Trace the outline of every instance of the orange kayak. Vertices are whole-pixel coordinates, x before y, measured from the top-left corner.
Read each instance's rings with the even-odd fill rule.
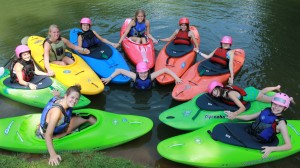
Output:
[[[181,56],[169,56],[170,52],[175,54],[178,53],[182,52],[186,50],[187,45],[175,45],[171,42],[168,42],[160,51],[156,60],[155,67],[155,71],[157,71],[166,67],[173,71],[178,77],[181,77],[188,68],[195,62],[196,58],[196,52],[193,51],[193,49]],[[173,77],[171,75],[167,74],[163,74],[159,76],[156,79],[159,83],[164,85],[167,84],[173,83],[175,81]],[[200,36],[198,31],[196,27],[194,26],[190,26],[190,30],[193,31],[193,32],[198,43],[199,45],[200,43]],[[172,49],[166,48],[169,47],[175,47]],[[193,44],[189,47],[194,48]],[[169,45],[174,45],[172,46],[167,46]]]
[[[198,69],[200,64],[205,64],[203,63],[207,60],[204,60],[197,63],[192,66],[182,75],[181,80],[182,78],[182,83],[175,86],[172,92],[172,96],[175,100],[182,101],[187,101],[191,99],[197,95],[203,92],[206,92],[207,90],[208,85],[213,81],[218,81],[224,84],[226,84],[230,76],[229,70],[225,73],[224,74],[205,76],[207,75],[200,75],[199,71]],[[233,64],[233,68],[234,74],[237,74],[243,66],[245,58],[245,54],[244,50],[240,49],[235,49],[235,54]],[[210,71],[214,71],[213,69]]]
[[[154,67],[155,59],[155,54],[154,45],[152,39],[148,38],[147,43],[145,44],[138,44],[132,41],[130,38],[126,37],[122,42],[122,47],[125,53],[131,62],[135,65],[140,62],[145,61],[143,62],[148,62],[148,66],[149,68],[153,68]],[[131,18],[127,18],[123,24],[121,28],[120,34],[120,38],[123,35],[126,30],[128,26],[128,25],[132,19]]]

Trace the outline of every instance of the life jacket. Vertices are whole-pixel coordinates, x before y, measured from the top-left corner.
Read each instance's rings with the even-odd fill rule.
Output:
[[[40,125],[44,133],[45,133],[47,128],[48,124],[46,121],[46,118],[49,111],[54,107],[58,107],[60,109],[64,116],[64,122],[61,124],[56,126],[53,133],[54,135],[57,134],[64,132],[68,126],[70,122],[72,115],[72,108],[69,108],[65,111],[63,107],[60,104],[56,103],[55,103],[58,99],[57,97],[53,97],[48,103],[44,109],[43,110],[40,121]]]
[[[83,48],[87,48],[89,49],[94,46],[101,42],[102,41],[98,39],[95,35],[92,30],[89,30],[84,32],[80,32],[77,34],[82,36],[82,46]]]
[[[50,62],[55,61],[61,61],[65,55],[65,52],[66,46],[62,40],[61,41],[61,36],[58,40],[60,41],[57,43],[53,43],[53,42],[48,39],[50,38],[46,38],[43,44],[44,47],[44,43],[47,42],[51,45],[51,49],[49,55],[49,60]]]
[[[9,70],[10,68],[10,78],[11,78],[10,82],[12,83],[19,82],[19,81],[16,74],[13,69],[16,63],[21,63],[19,64],[23,65],[22,72],[22,76],[24,81],[28,82],[32,80],[34,78],[35,70],[34,63],[32,59],[31,59],[28,61],[26,61],[20,58],[21,59],[14,60],[11,64]]]
[[[257,137],[257,139],[263,142],[268,142],[272,141],[275,137],[277,133],[276,130],[276,126],[278,125],[279,121],[283,120],[286,122],[283,117],[274,115],[271,110],[271,108],[265,108],[260,114],[256,121],[252,123],[250,128],[248,129],[248,133]]]
[[[209,59],[211,61],[209,62],[217,63],[224,66],[224,67],[228,67],[229,63],[229,59],[226,57],[227,53],[230,49],[224,49],[220,47],[221,48],[216,49],[216,51],[215,51],[213,56]]]
[[[139,23],[137,20],[135,26],[131,27],[129,34],[128,32],[129,37],[133,36],[136,37],[145,37],[146,26],[145,22]]]
[[[183,31],[180,29],[177,34],[174,40],[174,44],[182,44],[189,45],[191,44],[190,37],[188,35],[189,31]]]
[[[136,79],[134,83],[134,85],[136,89],[145,90],[151,89],[152,83],[150,74],[148,74],[148,77],[144,80],[141,79],[137,73],[136,75]]]
[[[226,96],[225,94],[225,98],[223,95],[222,97],[222,101],[229,105],[235,106],[236,104],[232,100],[228,98],[228,93],[231,91],[236,91],[241,95],[239,99],[242,103],[244,105],[248,104],[247,103],[247,102],[243,100],[243,97],[247,95],[247,94],[244,89],[241,88],[237,86],[225,86],[224,88]]]

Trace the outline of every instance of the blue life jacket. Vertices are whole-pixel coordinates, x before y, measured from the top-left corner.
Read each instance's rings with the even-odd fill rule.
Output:
[[[56,126],[53,133],[54,135],[57,134],[64,132],[68,126],[70,122],[72,115],[72,108],[68,108],[66,112],[63,107],[60,104],[56,103],[55,103],[58,99],[57,97],[53,97],[48,103],[45,108],[44,108],[41,116],[40,125],[44,133],[45,133],[47,128],[48,124],[46,121],[46,118],[49,111],[54,107],[59,107],[64,116],[64,122],[60,125]]]
[[[256,121],[252,123],[251,128],[248,130],[250,134],[251,134],[257,137],[260,141],[264,142],[268,142],[272,141],[275,137],[277,133],[276,132],[276,127],[279,121],[284,119],[283,117],[277,116],[272,113],[271,108],[265,108],[260,114]]]
[[[145,37],[146,26],[145,22],[139,23],[137,20],[135,26],[131,27],[130,31],[128,35],[130,38],[131,36],[138,37]]]
[[[82,37],[82,46],[83,48],[87,48],[89,49],[94,46],[100,43],[102,41],[98,39],[95,35],[92,30],[88,30],[88,31],[78,33],[78,35],[81,35]]]
[[[136,75],[136,79],[134,83],[134,85],[136,89],[145,90],[151,89],[152,83],[150,74],[148,74],[148,77],[144,80],[141,79],[137,73]]]

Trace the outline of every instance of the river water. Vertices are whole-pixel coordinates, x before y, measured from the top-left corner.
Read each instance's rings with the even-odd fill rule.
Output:
[[[0,11],[0,65],[3,66],[13,55],[15,47],[19,44],[22,37],[30,35],[46,36],[49,25],[54,24],[59,25],[62,35],[67,38],[71,28],[79,26],[79,20],[83,17],[90,17],[94,23],[92,29],[97,31],[102,36],[113,42],[117,42],[119,38],[119,32],[125,18],[132,17],[137,9],[143,8],[151,24],[151,34],[157,38],[169,37],[177,27],[178,21],[181,17],[189,17],[191,24],[198,28],[201,38],[200,51],[208,54],[219,45],[220,38],[224,35],[229,35],[233,37],[233,48],[243,48],[246,53],[246,61],[241,71],[235,78],[235,84],[244,87],[251,85],[260,88],[281,84],[282,91],[294,97],[296,101],[300,100],[299,92],[300,84],[299,66],[300,12],[300,2],[296,0],[271,0],[267,1],[251,0],[143,0],[136,1],[132,0],[115,1],[111,0],[92,0],[88,1],[70,0],[53,0],[49,1],[31,0],[24,1],[15,0],[1,2],[2,9]],[[169,127],[161,123],[158,119],[160,113],[181,103],[172,99],[171,94],[174,85],[162,86],[158,84],[150,91],[143,92],[131,88],[129,84],[124,85],[109,84],[101,94],[87,97],[93,101],[88,107],[123,114],[131,114],[149,117],[153,120],[154,126],[151,132],[140,138],[120,146],[105,150],[106,156],[121,157],[152,167],[158,166],[163,167],[189,167],[162,158],[157,152],[156,147],[160,141],[173,136],[185,133]],[[0,101],[1,107],[0,118],[10,117],[41,112],[41,109],[31,107],[15,102],[0,95]],[[256,166],[257,167],[281,167],[285,166],[296,167],[300,164],[300,153],[281,160]],[[300,119],[300,109],[299,104],[291,107],[284,116],[289,119]],[[155,46],[156,55],[165,43],[160,43]],[[11,153],[1,149],[0,153]],[[204,59],[198,56],[197,61]],[[132,64],[128,62],[132,69]]]

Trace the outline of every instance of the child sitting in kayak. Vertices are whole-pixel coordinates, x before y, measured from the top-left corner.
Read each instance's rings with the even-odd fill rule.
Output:
[[[158,39],[161,41],[168,42],[173,40],[174,44],[181,44],[190,45],[193,41],[195,48],[194,46],[194,51],[197,52],[199,52],[199,48],[198,50],[199,45],[197,42],[197,41],[193,32],[194,31],[190,31],[189,25],[190,23],[188,18],[184,17],[180,19],[179,22],[180,29],[176,29],[174,33],[169,37],[168,38]]]
[[[45,40],[43,45],[44,49],[44,62],[45,68],[50,76],[54,75],[54,73],[51,69],[50,66],[50,62],[54,64],[61,65],[68,65],[73,63],[75,61],[67,54],[69,53],[65,51],[66,47],[68,47],[72,49],[77,51],[82,54],[89,54],[90,52],[88,49],[77,46],[73,44],[67,39],[60,36],[60,32],[58,26],[53,24],[54,25],[50,25],[48,33],[48,37]]]
[[[198,53],[203,57],[207,59],[210,59],[210,62],[216,63],[222,65],[227,68],[228,66],[230,73],[230,77],[228,81],[229,84],[233,84],[234,76],[233,68],[234,50],[232,50],[230,49],[232,45],[232,37],[230,36],[225,36],[221,39],[220,44],[221,46],[217,48],[212,52],[208,55],[205,54],[201,52]]]
[[[11,82],[17,82],[21,85],[27,86],[28,87],[32,90],[35,90],[37,87],[37,85],[29,82],[33,79],[34,75],[45,75],[49,76],[48,74],[39,70],[36,66],[34,62],[31,58],[31,51],[27,45],[20,45],[16,47],[15,51],[16,57],[17,59],[13,61],[10,67],[10,72]]]
[[[182,82],[180,78],[172,71],[170,69],[166,68],[161,69],[150,74],[148,66],[146,62],[141,62],[136,65],[136,73],[122,69],[117,69],[112,73],[110,77],[106,78],[101,78],[104,84],[108,84],[110,81],[112,79],[118,75],[121,74],[125,75],[129,77],[133,80],[134,84],[134,87],[138,89],[145,90],[150,89],[152,86],[152,82],[155,78],[164,73],[166,73],[170,75],[174,78],[176,83],[180,83]]]
[[[92,116],[83,117],[79,116],[72,116],[72,108],[77,104],[79,99],[81,95],[80,91],[82,87],[79,85],[75,85],[68,88],[63,98],[61,99],[58,97],[60,93],[55,91],[56,96],[51,99],[43,110],[40,121],[40,124],[36,132],[39,137],[45,139],[49,154],[50,154],[49,165],[58,165],[61,160],[61,156],[56,153],[54,149],[53,142],[53,138],[59,138],[71,133],[71,132],[77,128],[82,124],[88,122],[92,124],[96,123],[96,118]]]
[[[233,117],[229,117],[231,113],[227,113],[229,119],[234,119],[247,120],[245,121],[256,119],[251,126],[247,131],[251,135],[255,136],[258,141],[263,143],[266,142],[271,142],[275,137],[277,133],[281,133],[284,140],[283,144],[279,146],[263,146],[262,152],[264,153],[262,157],[264,158],[268,157],[271,152],[275,151],[279,151],[288,150],[292,148],[287,128],[287,123],[282,116],[282,112],[286,110],[289,107],[291,98],[287,95],[283,93],[276,93],[271,102],[272,102],[271,107],[267,108],[262,111],[255,114],[248,115],[244,115]]]
[[[259,90],[253,87],[248,87],[244,89],[240,88],[236,86],[226,86],[224,87],[222,83],[215,81],[214,81],[209,84],[208,88],[208,92],[211,96],[219,98],[225,103],[231,105],[235,105],[239,107],[239,109],[238,110],[234,112],[226,111],[226,115],[227,114],[229,119],[233,119],[234,118],[246,110],[245,104],[248,102],[254,101],[256,100],[262,102],[271,102],[274,97],[275,96],[269,96],[265,94],[269,92],[277,90],[278,91],[279,91],[281,87],[280,85],[272,87],[267,87],[261,90]],[[291,96],[290,101],[294,102],[292,97]]]
[[[150,33],[150,24],[149,20],[146,19],[145,11],[140,9],[136,11],[134,19],[132,19],[128,25],[128,26],[124,33],[121,37],[118,43],[118,48],[119,46],[125,37],[128,37],[133,41],[139,44],[146,44],[147,42],[147,38],[151,38],[152,39],[154,44],[157,44],[158,42]]]
[[[103,42],[111,45],[116,48],[117,46],[118,48],[118,44],[114,43],[113,43],[102,37],[96,32],[92,30],[91,29],[92,23],[90,18],[82,18],[80,22],[81,28],[83,32],[78,35],[78,46],[80,47],[87,48],[94,47],[92,46],[99,44],[97,43]]]

